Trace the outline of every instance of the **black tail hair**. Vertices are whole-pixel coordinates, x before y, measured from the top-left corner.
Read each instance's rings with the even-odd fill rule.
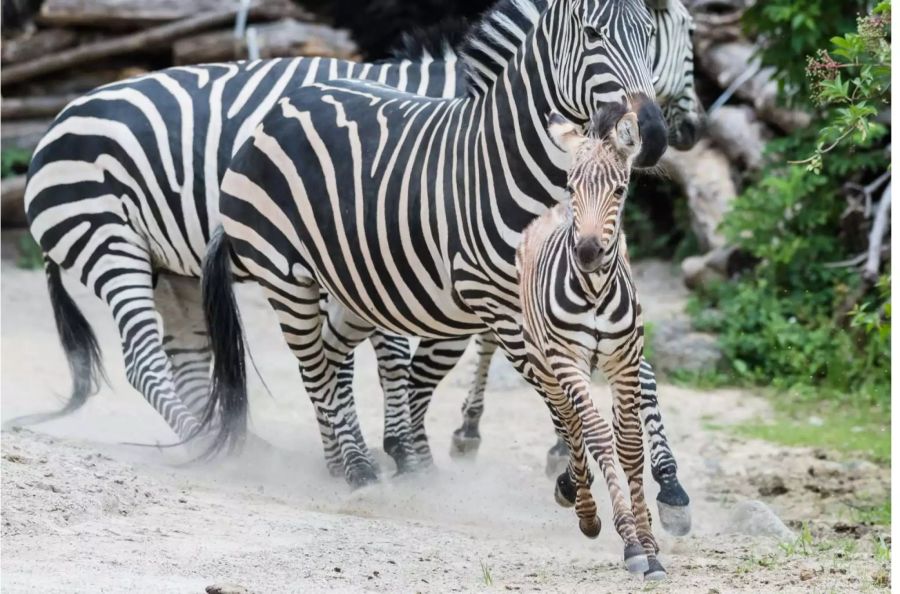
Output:
[[[44,264],[52,307],[59,337],[69,365],[73,381],[72,392],[67,403],[59,411],[21,416],[4,423],[4,428],[41,423],[65,416],[79,409],[86,402],[88,398],[99,390],[100,382],[106,379],[102,363],[101,351],[91,326],[69,294],[62,282],[60,267],[45,255]]]
[[[221,227],[213,233],[203,266],[202,284],[203,306],[210,346],[213,356],[213,367],[209,397],[204,416],[201,422],[201,433],[210,428],[217,416],[220,422],[212,443],[203,457],[211,457],[225,449],[230,453],[239,449],[243,444],[247,429],[248,399],[244,340],[239,312],[233,289],[233,276],[231,268],[231,247]]]

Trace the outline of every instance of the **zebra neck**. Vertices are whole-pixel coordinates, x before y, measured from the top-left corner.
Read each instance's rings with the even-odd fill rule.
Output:
[[[551,111],[567,114],[573,121],[584,121],[581,116],[572,112],[562,99],[554,82],[554,54],[559,51],[550,39],[567,37],[556,29],[565,26],[567,15],[559,13],[565,8],[566,2],[552,2],[525,36],[502,70],[470,99],[470,121],[476,123],[465,142],[481,156],[472,163],[477,169],[471,180],[481,180],[470,196],[482,196],[482,204],[489,198],[491,209],[502,214],[504,228],[500,234],[513,250],[518,243],[519,235],[530,222],[547,209],[566,199],[565,185],[570,158],[557,147],[547,132],[547,119]]]

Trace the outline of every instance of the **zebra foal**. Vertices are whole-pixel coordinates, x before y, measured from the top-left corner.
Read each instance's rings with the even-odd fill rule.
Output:
[[[600,530],[597,508],[590,491],[591,478],[585,448],[590,452],[600,467],[612,500],[615,527],[625,544],[625,564],[631,572],[645,573],[647,579],[662,579],[666,572],[655,557],[658,548],[652,533],[643,486],[644,451],[642,422],[638,412],[642,397],[643,327],[641,312],[630,270],[621,217],[632,161],[642,146],[636,115],[618,103],[593,115],[589,137],[557,113],[550,114],[548,130],[556,143],[573,159],[568,175],[569,204],[562,203],[541,216],[526,229],[516,254],[526,351],[547,404],[562,421],[570,456],[568,468],[557,479],[556,501],[567,507],[574,503],[582,533],[595,538]],[[600,414],[590,396],[591,371],[599,366],[608,378],[614,395],[612,427]],[[631,506],[626,499],[617,474],[617,454],[628,480]]]

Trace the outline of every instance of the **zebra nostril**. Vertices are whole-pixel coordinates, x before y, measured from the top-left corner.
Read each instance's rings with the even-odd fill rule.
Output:
[[[598,239],[594,236],[590,236],[580,240],[576,247],[576,259],[580,269],[585,272],[593,272],[599,265],[602,252],[602,247]]]

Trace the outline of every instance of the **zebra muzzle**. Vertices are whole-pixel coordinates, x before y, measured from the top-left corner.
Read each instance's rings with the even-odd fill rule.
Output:
[[[575,248],[576,262],[579,268],[582,272],[589,273],[596,271],[601,265],[603,251],[602,246],[598,238],[594,235],[590,235],[579,240]]]

